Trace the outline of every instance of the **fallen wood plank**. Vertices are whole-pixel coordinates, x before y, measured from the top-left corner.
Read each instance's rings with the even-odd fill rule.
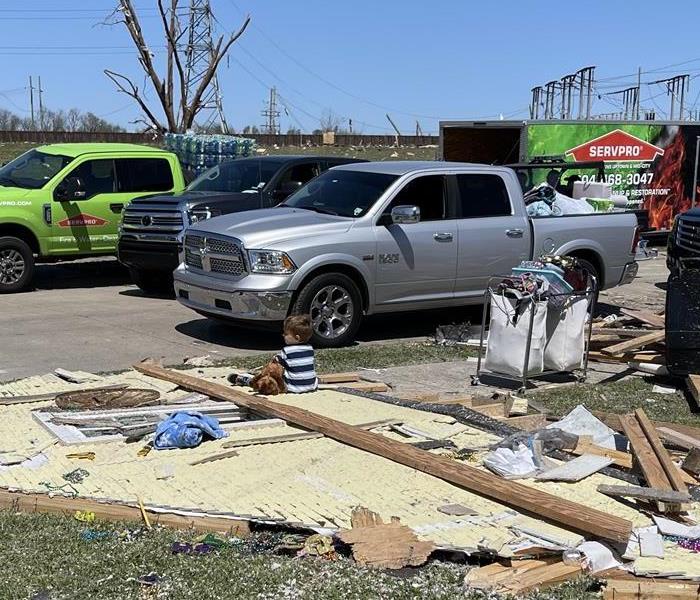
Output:
[[[353,556],[359,564],[379,568],[398,569],[408,566],[419,566],[425,563],[436,546],[431,541],[420,541],[415,533],[409,527],[402,525],[397,517],[391,517],[390,523],[384,523],[379,515],[365,508],[360,507],[353,510],[351,518],[352,529],[342,530],[337,534],[339,539],[352,547]]]
[[[607,355],[599,351],[589,351],[589,360],[619,364],[624,363],[635,362],[645,364],[652,364],[665,365],[665,359],[661,354],[657,353],[649,354],[633,353],[611,356],[613,355]]]
[[[686,382],[692,398],[694,402],[694,407],[696,410],[700,410],[700,375],[692,374],[687,376]]]
[[[646,335],[650,333],[650,329],[639,329],[607,328],[605,329],[597,328],[591,337],[591,342],[614,341],[623,338],[634,338]]]
[[[548,565],[542,566],[517,575],[502,585],[501,589],[510,594],[516,595],[523,594],[537,588],[539,589],[554,585],[578,577],[582,572],[582,567],[579,565],[568,565],[561,562]]]
[[[603,600],[698,600],[700,596],[700,587],[698,583],[681,581],[652,580],[647,578],[621,579],[615,579],[607,578],[607,583],[603,593]]]
[[[380,382],[359,381],[349,383],[333,384],[333,387],[348,388],[357,391],[369,393],[377,393],[386,392],[390,390],[389,386],[387,384]]]
[[[700,439],[700,427],[695,427],[678,423],[661,421],[652,421],[658,432],[659,426],[667,429],[678,432],[696,439]],[[623,432],[620,420],[620,414],[597,411],[593,411],[593,414],[611,428],[619,432]]]
[[[670,483],[675,490],[687,493],[687,488],[681,476],[677,467],[664,447],[657,433],[655,428],[642,408],[635,410],[635,415],[650,444],[656,455]]]
[[[602,349],[601,352],[607,355],[617,356],[625,353],[630,350],[640,349],[648,345],[665,340],[665,331],[661,330],[662,331],[653,331],[644,336],[637,337]]]
[[[653,327],[662,328],[665,326],[665,320],[664,316],[659,315],[647,310],[635,310],[624,308],[619,311],[623,314]]]
[[[579,481],[591,475],[612,464],[613,460],[607,457],[585,454],[541,473],[536,476],[536,480],[551,481],[563,481],[574,482]]]
[[[668,443],[669,445],[676,446],[685,450],[700,449],[700,439],[695,438],[673,430],[666,427],[658,427],[657,425],[656,430],[661,439]]]
[[[265,398],[251,396],[233,388],[207,381],[182,372],[172,371],[148,362],[135,365],[135,369],[150,376],[176,384],[183,388],[204,393],[213,398],[233,402],[260,414],[274,416],[306,429],[319,432],[335,440],[439,478],[510,506],[539,516],[566,528],[588,533],[610,541],[627,542],[632,529],[632,522],[512,481],[508,481],[475,467],[424,451],[375,433],[369,432],[297,407],[281,404]]]
[[[494,403],[478,405],[472,405],[471,407],[473,410],[490,417],[499,418],[505,418],[505,406],[504,402],[497,402],[499,403]]]
[[[547,423],[546,416],[542,414],[532,414],[530,415],[518,416],[499,419],[498,420],[507,425],[526,431],[536,431],[544,427]]]
[[[576,455],[591,454],[606,457],[611,459],[615,465],[628,469],[632,469],[632,455],[626,452],[610,449],[594,444],[589,437],[583,436],[579,436],[579,440],[577,445],[571,452]]]
[[[690,502],[691,499],[689,494],[673,490],[662,490],[651,488],[635,486],[609,485],[602,484],[597,487],[597,491],[606,495],[614,497],[626,497],[648,501],[654,501],[668,503],[676,503],[680,504]]]
[[[91,499],[56,496],[51,497],[45,494],[29,494],[0,490],[0,507],[23,513],[46,513],[72,516],[77,511],[87,511],[95,513],[97,518],[109,521],[142,521],[142,515],[138,505],[130,506],[125,504],[100,502]],[[155,512],[146,506],[145,509],[148,513],[152,524],[179,529],[193,529],[204,532],[232,533],[237,536],[247,536],[250,532],[249,524],[246,520],[230,519],[219,517],[193,517],[164,512]]]
[[[328,384],[339,383],[358,382],[360,379],[360,374],[356,372],[346,372],[344,373],[336,373],[320,375],[318,377],[319,383]]]
[[[494,563],[481,567],[472,569],[465,574],[464,584],[466,588],[485,590],[492,590],[501,586],[516,576],[520,576],[529,571],[549,565],[560,561],[560,556],[538,559],[529,559],[512,561],[510,566],[506,566],[500,563]]]
[[[629,441],[636,459],[647,483],[649,487],[665,490],[672,490],[673,488],[665,472],[638,421],[633,415],[622,415],[620,418],[624,432]]]

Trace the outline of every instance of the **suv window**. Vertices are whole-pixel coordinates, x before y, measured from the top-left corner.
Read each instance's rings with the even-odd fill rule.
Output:
[[[79,165],[68,174],[65,178],[76,177],[81,181],[85,194],[84,199],[88,199],[99,194],[114,193],[116,189],[114,161],[110,159],[101,159],[99,160],[89,160]]]
[[[168,160],[160,158],[135,158],[131,159],[119,159],[115,161],[117,166],[118,192],[148,192],[167,191],[173,188],[174,184],[170,165]]]
[[[500,176],[492,174],[463,174],[456,176],[460,199],[459,203],[461,218],[470,218],[508,216],[512,214],[512,209],[505,183]]]
[[[384,214],[390,214],[392,209],[397,206],[417,206],[420,210],[420,221],[432,221],[448,219],[445,176],[439,175],[429,175],[415,178],[407,184],[403,188],[394,198],[386,209]]]

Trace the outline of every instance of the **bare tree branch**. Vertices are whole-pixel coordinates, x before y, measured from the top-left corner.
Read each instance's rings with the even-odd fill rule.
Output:
[[[129,96],[135,100],[151,122],[153,127],[162,132],[166,131],[166,127],[158,120],[141,97],[138,88],[130,79],[123,75],[109,70],[104,70],[105,75],[114,83],[119,91]]]
[[[167,39],[168,43],[168,53],[169,97],[174,111],[173,82],[172,63],[174,62],[177,71],[180,84],[180,113],[178,116],[181,118],[185,111],[187,102],[186,81],[186,76],[177,47],[179,40],[182,35],[182,31],[177,32],[177,22],[176,11],[178,4],[178,0],[171,0],[171,16],[170,24],[168,25],[162,3],[162,0],[158,0],[158,5]]]
[[[201,99],[203,95],[217,71],[220,63],[232,45],[245,31],[251,20],[250,15],[247,15],[244,22],[237,32],[233,33],[222,49],[223,40],[223,36],[219,38],[215,48],[212,51],[212,57],[209,66],[191,100],[188,108],[187,115],[183,115],[183,121],[186,129],[191,127],[197,114],[201,108]]]

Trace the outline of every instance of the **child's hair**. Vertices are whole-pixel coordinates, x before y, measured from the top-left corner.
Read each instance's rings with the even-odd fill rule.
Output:
[[[291,315],[285,319],[283,327],[283,332],[296,337],[302,343],[308,342],[313,333],[310,317],[307,315]]]

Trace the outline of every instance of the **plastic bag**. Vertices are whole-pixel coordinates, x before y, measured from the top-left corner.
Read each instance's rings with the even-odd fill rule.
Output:
[[[582,367],[585,351],[585,330],[588,304],[585,297],[574,297],[571,302],[567,302],[561,310],[549,307],[546,324],[547,340],[544,352],[544,368],[548,370],[563,371],[572,371]]]
[[[553,203],[552,207],[560,211],[562,215],[583,214],[591,214],[595,212],[594,208],[585,200],[571,198],[560,193],[557,193],[555,201]]]
[[[506,448],[499,448],[494,451],[489,453],[484,457],[483,462],[484,466],[507,479],[518,478],[526,478],[536,474],[537,468],[533,460],[532,451],[527,447],[521,444],[516,451]]]
[[[491,293],[491,311],[489,335],[484,367],[489,371],[519,377],[523,375],[525,356],[531,316],[534,311],[528,369],[528,375],[534,375],[544,372],[544,350],[546,342],[546,326],[547,302],[534,300],[530,298],[522,299]]]

